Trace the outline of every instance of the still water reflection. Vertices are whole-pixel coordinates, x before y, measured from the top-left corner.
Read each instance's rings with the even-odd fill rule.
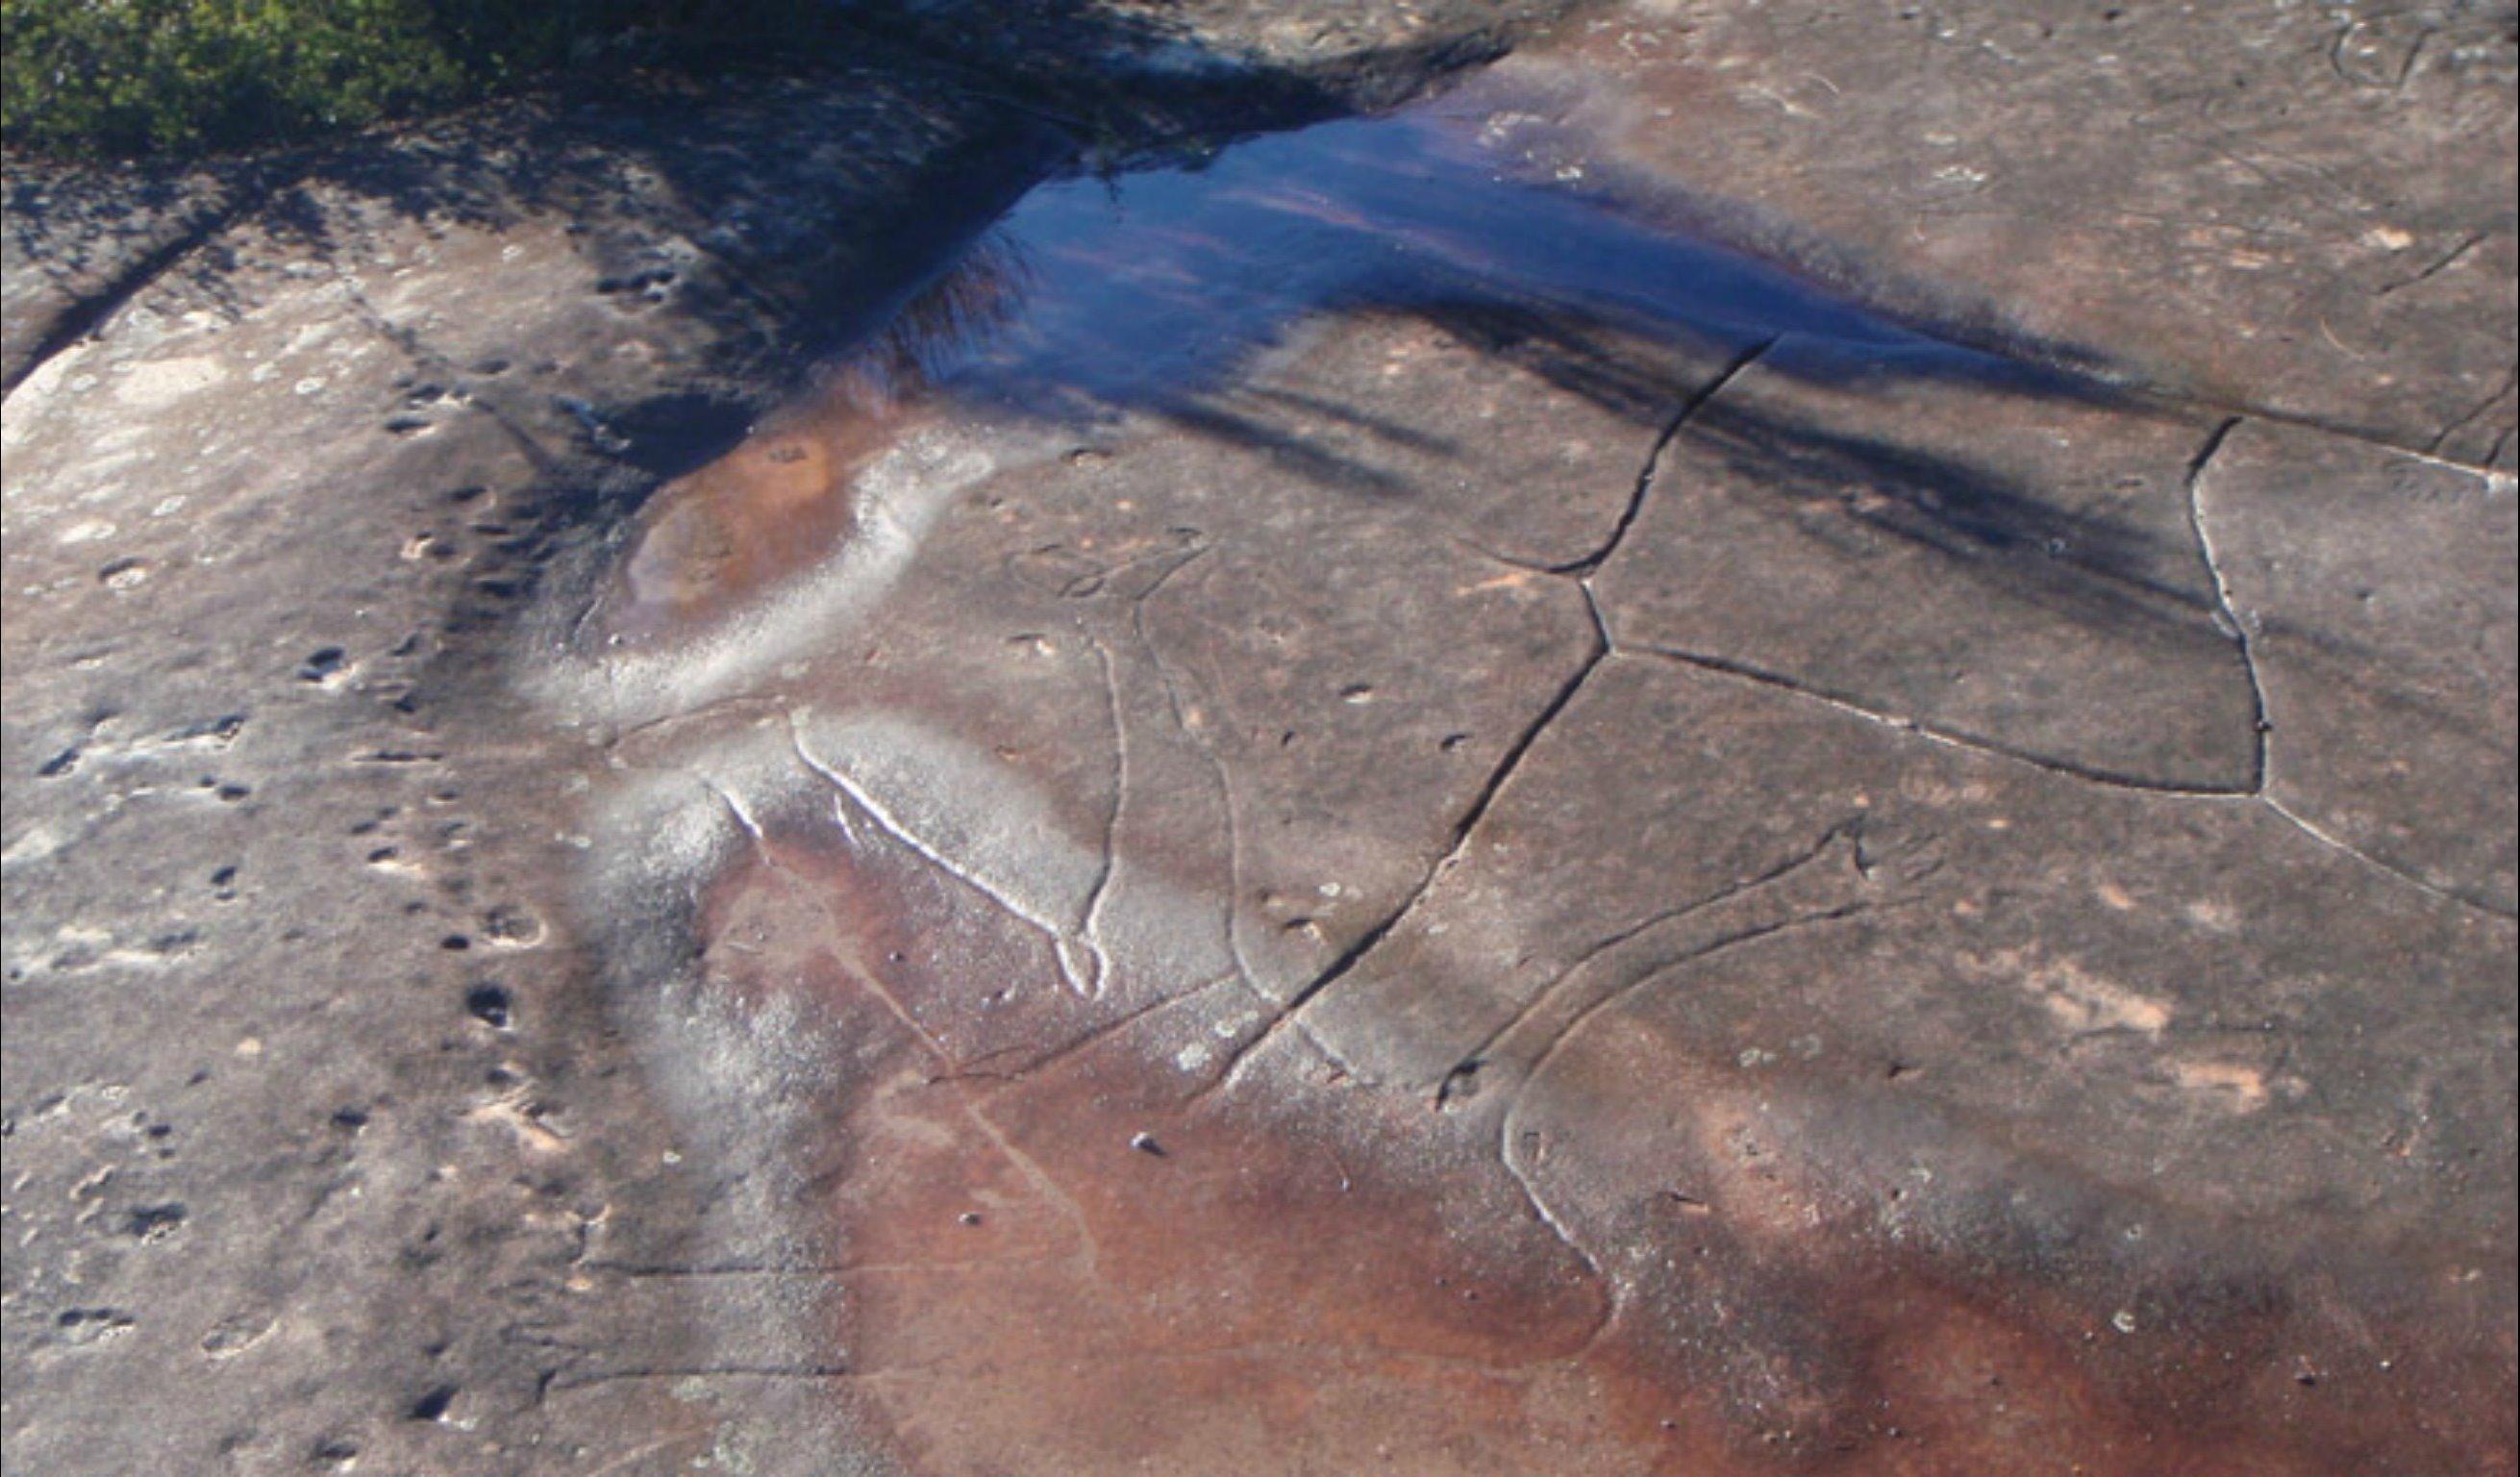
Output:
[[[1655,225],[1631,205],[1546,173],[1524,157],[1525,119],[1465,93],[1381,118],[1341,120],[1236,144],[1202,160],[1105,179],[1072,178],[1038,187],[901,318],[879,345],[853,361],[967,396],[1039,411],[1087,404],[1167,404],[1197,394],[1292,323],[1317,312],[1367,309],[1432,311],[1488,303],[1632,332],[1701,337],[1796,331],[1860,341],[1895,341],[1903,332],[1775,267]]]
[[[1341,120],[1237,143],[1191,162],[1041,184],[913,295],[882,333],[819,368],[807,390],[724,457],[671,486],[651,505],[606,624],[615,644],[646,645],[703,627],[842,549],[862,520],[861,477],[915,431],[947,424],[967,439],[988,425],[1002,432],[990,456],[1006,462],[1006,426],[1084,423],[1138,410],[1228,434],[1239,424],[1219,403],[1240,368],[1307,319],[1362,311],[1423,317],[1478,341],[1541,347],[1560,384],[1640,423],[1668,418],[1675,388],[1653,367],[1599,350],[1612,340],[1732,348],[1788,331],[1882,346],[1915,336],[1784,271],[1657,223],[1650,209],[1595,188],[1543,122],[1472,88],[1384,117]]]

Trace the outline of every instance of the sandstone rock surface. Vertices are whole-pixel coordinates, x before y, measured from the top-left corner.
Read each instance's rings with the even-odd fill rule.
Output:
[[[12,178],[5,435],[5,1414],[13,1471],[497,1472],[2339,1473],[2514,1470],[2515,1052],[2511,35],[2484,12],[1934,16],[1796,0],[1752,8],[1614,4],[1556,19],[1486,9],[1080,11],[1130,56],[902,55],[858,70],[519,105],[110,209],[96,180]],[[1514,39],[1515,54],[1409,108],[1084,170],[1058,90],[1105,66],[1181,115],[1149,69],[1302,115]]]

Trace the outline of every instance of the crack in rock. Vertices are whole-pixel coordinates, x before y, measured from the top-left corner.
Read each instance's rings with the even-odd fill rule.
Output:
[[[1004,911],[1007,915],[1040,933],[1051,944],[1064,985],[1080,998],[1093,999],[1106,964],[1101,950],[1091,939],[1080,937],[1072,928],[1014,895],[1009,885],[955,858],[946,845],[929,840],[843,768],[813,753],[803,732],[803,718],[792,711],[788,716],[788,732],[794,753],[803,765],[836,789],[859,812],[898,843]]]

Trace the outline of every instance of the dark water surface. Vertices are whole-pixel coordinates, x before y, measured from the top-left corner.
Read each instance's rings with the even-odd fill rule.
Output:
[[[1310,314],[1360,310],[1443,311],[1488,306],[1650,336],[1714,339],[1796,332],[1866,343],[1915,342],[1915,336],[1779,268],[1653,223],[1642,211],[1525,160],[1518,144],[1541,125],[1529,114],[1484,105],[1476,87],[1383,117],[1339,120],[1232,144],[1199,160],[1113,176],[1068,178],[1038,186],[900,317],[878,345],[879,367],[957,395],[1030,410],[1178,402],[1228,376],[1241,359]]]
[[[1658,222],[1653,207],[1597,189],[1545,119],[1476,84],[1386,116],[1338,120],[1231,144],[1198,158],[1103,177],[1080,175],[1041,183],[927,281],[878,334],[817,366],[805,388],[718,460],[668,486],[647,511],[608,623],[618,641],[639,645],[687,634],[823,561],[857,524],[852,489],[869,468],[921,428],[1090,424],[1132,410],[1174,419],[1210,433],[1269,435],[1223,404],[1246,364],[1310,319],[1359,312],[1417,316],[1485,349],[1515,354],[1557,383],[1640,425],[1666,422],[1680,387],[1641,344],[1722,353],[1790,332],[1892,353],[1932,341],[1789,272]],[[1915,373],[2014,376],[2018,368],[1981,355],[1924,356]]]

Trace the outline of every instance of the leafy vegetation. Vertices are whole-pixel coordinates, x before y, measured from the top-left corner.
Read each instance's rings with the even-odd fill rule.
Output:
[[[297,139],[458,103],[529,79],[625,35],[683,31],[705,19],[712,34],[806,22],[810,0],[746,0],[712,6],[694,0],[0,0],[0,126],[13,149],[94,157],[193,153]]]

